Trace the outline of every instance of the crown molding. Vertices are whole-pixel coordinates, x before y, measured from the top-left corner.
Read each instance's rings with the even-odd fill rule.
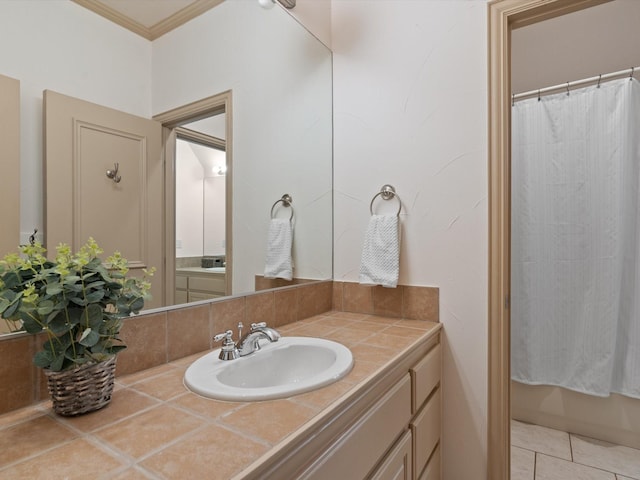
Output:
[[[142,24],[124,15],[118,11],[106,5],[99,0],[71,0],[75,3],[90,10],[99,15],[151,41],[180,26],[220,4],[225,0],[197,0],[169,17],[149,27]]]

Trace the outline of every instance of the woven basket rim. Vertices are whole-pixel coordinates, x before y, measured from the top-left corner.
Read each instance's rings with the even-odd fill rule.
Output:
[[[95,361],[93,360],[83,364],[77,365],[79,364],[74,365],[73,368],[68,368],[63,370],[57,371],[53,371],[47,368],[43,368],[44,373],[48,376],[52,375],[61,374],[69,374],[83,370],[89,369],[96,366],[110,364],[110,362],[115,362],[116,358],[116,354],[113,354],[104,360],[100,361]]]

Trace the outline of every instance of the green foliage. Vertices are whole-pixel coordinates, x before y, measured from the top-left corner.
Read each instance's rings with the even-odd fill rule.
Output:
[[[128,269],[127,261],[117,251],[104,262],[98,257],[103,251],[91,237],[74,255],[68,245],[62,244],[57,247],[55,260],[46,259],[46,251],[39,243],[20,247],[21,254],[14,253],[7,255],[0,262],[0,316],[12,324],[15,331],[23,331],[33,334],[45,333],[47,337],[42,349],[34,357],[34,365],[55,371],[72,368],[86,363],[102,361],[126,348],[118,336],[124,318],[140,312],[149,296],[150,285],[149,278],[154,272],[143,270],[143,277],[127,277]]]

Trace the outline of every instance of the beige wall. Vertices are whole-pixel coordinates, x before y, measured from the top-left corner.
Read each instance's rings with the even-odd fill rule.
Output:
[[[512,34],[512,88],[514,93],[519,93],[621,70],[640,66],[640,29],[638,23],[640,16],[640,0],[615,0],[598,6],[514,30]]]

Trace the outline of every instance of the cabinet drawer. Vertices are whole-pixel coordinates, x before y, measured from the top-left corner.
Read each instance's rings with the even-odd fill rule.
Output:
[[[225,280],[224,276],[216,277],[199,277],[189,276],[189,290],[197,290],[206,291],[212,293],[225,293]]]
[[[439,444],[428,463],[427,467],[419,478],[419,480],[441,480],[441,461],[440,448]]]
[[[411,422],[411,426],[414,442],[414,449],[413,453],[414,463],[414,470],[417,474],[423,470],[439,440],[440,436],[440,414],[441,408],[440,389],[438,388],[430,399]]]
[[[318,480],[353,479],[362,479],[366,477],[374,466],[378,463],[390,446],[406,426],[410,418],[411,390],[410,376],[407,374],[396,384],[362,417],[343,434],[300,478]]]
[[[175,288],[178,289],[182,289],[186,290],[188,282],[187,283],[188,276],[176,275],[175,280]]]
[[[217,298],[219,295],[211,293],[195,292],[189,291],[188,294],[188,302],[192,302],[204,300],[209,300],[215,298]]]
[[[398,441],[393,449],[385,458],[382,464],[377,468],[375,473],[370,478],[370,480],[413,480],[412,469],[412,437],[410,429]]]
[[[420,361],[410,370],[411,374],[413,391],[412,414],[417,411],[428,397],[435,386],[440,382],[441,372],[441,348],[439,343]]]

